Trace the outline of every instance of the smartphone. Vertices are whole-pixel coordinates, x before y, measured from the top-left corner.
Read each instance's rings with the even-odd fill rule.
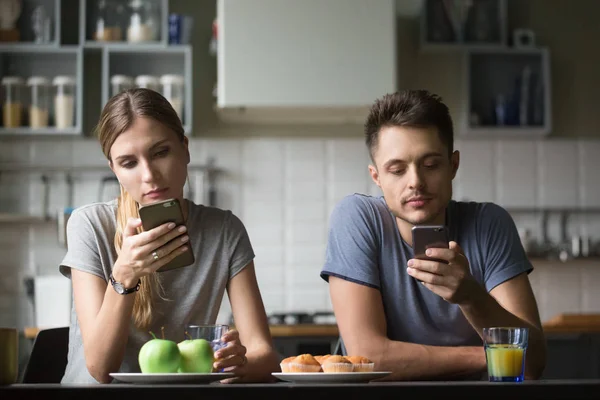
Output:
[[[142,206],[138,209],[144,231],[147,231],[163,224],[170,222],[174,222],[177,226],[185,224],[181,205],[178,199],[170,199]],[[186,251],[180,254],[172,260],[158,269],[157,272],[162,272],[188,266],[194,263],[195,258],[188,242]],[[180,240],[179,236],[172,240]]]
[[[430,260],[445,263],[449,263],[445,260],[442,260],[426,256],[425,252],[429,248],[449,248],[449,238],[448,229],[443,225],[421,225],[412,227],[412,239],[414,254],[414,258],[419,259]]]

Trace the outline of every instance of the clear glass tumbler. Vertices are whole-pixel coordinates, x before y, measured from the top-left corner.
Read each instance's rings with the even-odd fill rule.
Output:
[[[528,345],[529,329],[521,327],[491,327],[483,329],[483,341],[485,350],[489,381],[494,382],[522,382],[524,379],[525,361],[526,351]]]
[[[226,346],[226,343],[222,341],[222,337],[229,329],[229,325],[217,324],[212,325],[186,325],[186,333],[185,337],[188,338],[197,339],[201,338],[206,340],[211,343],[212,347],[215,352],[220,349]]]

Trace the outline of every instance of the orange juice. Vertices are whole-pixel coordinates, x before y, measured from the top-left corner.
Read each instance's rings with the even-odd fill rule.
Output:
[[[491,380],[519,382],[523,380],[524,371],[525,349],[516,345],[502,344],[490,344],[486,346],[486,357],[488,369],[488,374]]]

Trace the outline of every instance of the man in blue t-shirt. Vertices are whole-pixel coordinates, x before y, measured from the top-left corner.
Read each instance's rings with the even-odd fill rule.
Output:
[[[539,379],[545,365],[545,342],[536,302],[528,278],[533,268],[522,247],[513,219],[503,208],[492,203],[458,202],[452,200],[452,183],[459,165],[459,152],[453,149],[453,128],[449,110],[439,97],[423,90],[410,90],[386,95],[374,103],[365,124],[366,142],[371,155],[370,176],[383,192],[381,198],[357,194],[346,196],[336,207],[331,216],[325,264],[320,275],[329,283],[332,302],[346,354],[366,356],[375,362],[378,370],[391,370],[390,380],[482,378],[487,368],[481,337],[483,327],[502,326],[520,326],[529,328],[525,379]],[[448,263],[414,259],[411,230],[414,225],[446,225],[449,231],[450,249],[429,249],[430,256]]]

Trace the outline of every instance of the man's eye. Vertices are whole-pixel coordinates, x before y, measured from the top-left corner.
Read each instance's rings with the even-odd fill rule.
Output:
[[[164,149],[162,150],[161,150],[156,153],[155,152],[155,157],[161,157],[167,155],[169,151],[169,149]]]

